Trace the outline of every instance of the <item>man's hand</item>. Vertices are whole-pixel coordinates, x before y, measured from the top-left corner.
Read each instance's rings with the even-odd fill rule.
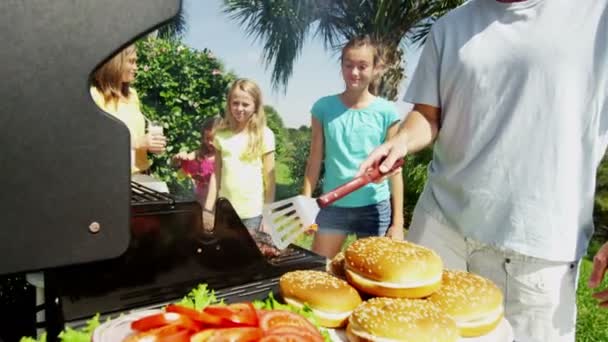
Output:
[[[385,173],[391,169],[397,160],[405,157],[408,151],[407,146],[407,134],[400,132],[385,143],[376,148],[361,165],[357,174],[356,177],[361,176],[370,169],[376,167],[384,157],[384,159],[379,166],[380,172]],[[387,178],[401,172],[401,167],[388,174],[384,175],[378,182],[382,182]]]
[[[591,275],[589,281],[589,288],[597,288],[605,277],[608,267],[608,242],[606,242],[600,249],[595,256],[593,262],[593,267]],[[598,300],[601,307],[608,308],[608,289],[594,294],[592,296]]]

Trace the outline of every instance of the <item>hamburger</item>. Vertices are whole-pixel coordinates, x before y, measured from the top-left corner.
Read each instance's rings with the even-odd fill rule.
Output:
[[[354,242],[345,250],[345,271],[348,282],[361,291],[373,295],[387,297],[422,298],[428,296],[440,288],[443,266],[441,258],[432,250],[406,241],[398,241],[383,237],[367,237]]]
[[[494,330],[501,321],[504,314],[503,303],[503,296],[502,292],[492,281],[477,275],[468,272],[452,270],[445,270],[443,274],[443,280],[442,287],[428,298],[429,301],[434,303],[454,319],[460,331],[460,335],[464,337],[475,337],[484,335]]]
[[[377,297],[367,301],[355,309],[350,318],[346,333],[347,338],[351,342],[380,341],[386,342],[395,341],[422,342],[430,341],[437,342],[455,342],[460,338],[456,324],[453,319],[432,303],[428,301],[420,299],[392,298],[383,298]]]
[[[318,319],[319,325],[330,328],[341,327],[345,325],[351,313],[362,301],[357,291],[345,281],[337,278],[325,272],[309,270],[300,270],[286,273],[279,279],[279,286],[282,297],[287,303],[297,307],[301,307],[306,304],[310,307]]]

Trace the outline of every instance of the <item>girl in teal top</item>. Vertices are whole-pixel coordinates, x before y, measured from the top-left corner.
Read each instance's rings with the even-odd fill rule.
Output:
[[[356,174],[360,165],[372,151],[390,137],[395,134],[398,128],[398,114],[394,104],[373,94],[374,82],[379,78],[382,68],[381,56],[378,46],[369,36],[353,38],[343,47],[341,59],[341,69],[346,88],[342,93],[321,98],[312,106],[312,141],[304,181],[303,195],[311,197],[318,180],[322,163],[325,169],[323,181],[323,192],[328,191],[352,179]],[[403,181],[400,173],[390,178],[390,190],[388,180],[378,184],[370,184],[336,202],[331,206],[320,211],[316,221],[318,228],[313,244],[313,251],[330,258],[334,257],[340,250],[347,235],[354,232],[359,237],[385,235],[398,239],[403,239]]]

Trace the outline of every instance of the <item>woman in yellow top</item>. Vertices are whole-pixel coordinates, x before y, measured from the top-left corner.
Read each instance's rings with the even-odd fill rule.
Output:
[[[147,152],[156,153],[165,152],[166,140],[162,134],[154,134],[146,133],[145,119],[141,111],[140,104],[136,91],[129,86],[135,79],[137,68],[137,55],[135,46],[131,45],[124,49],[94,71],[90,92],[92,97],[98,106],[106,112],[111,114],[126,124],[131,136],[131,170],[132,174],[142,173],[148,169],[151,163],[147,156]]]

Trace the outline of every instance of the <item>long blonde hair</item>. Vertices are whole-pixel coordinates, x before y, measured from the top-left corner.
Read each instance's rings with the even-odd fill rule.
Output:
[[[105,63],[96,69],[93,74],[92,83],[99,91],[103,96],[106,103],[118,102],[121,97],[129,98],[130,94],[130,84],[123,82],[123,75],[129,56],[137,51],[134,45],[129,45],[111,58]]]
[[[234,119],[230,110],[230,105],[233,93],[238,89],[249,94],[254,99],[255,105],[254,112],[250,118],[245,129],[248,136],[248,143],[244,153],[239,157],[243,160],[254,160],[261,157],[263,153],[263,132],[266,125],[266,118],[263,106],[262,95],[260,88],[255,82],[247,79],[236,79],[228,92],[225,114],[218,126],[217,130],[227,130],[236,131],[238,127],[238,123]]]

